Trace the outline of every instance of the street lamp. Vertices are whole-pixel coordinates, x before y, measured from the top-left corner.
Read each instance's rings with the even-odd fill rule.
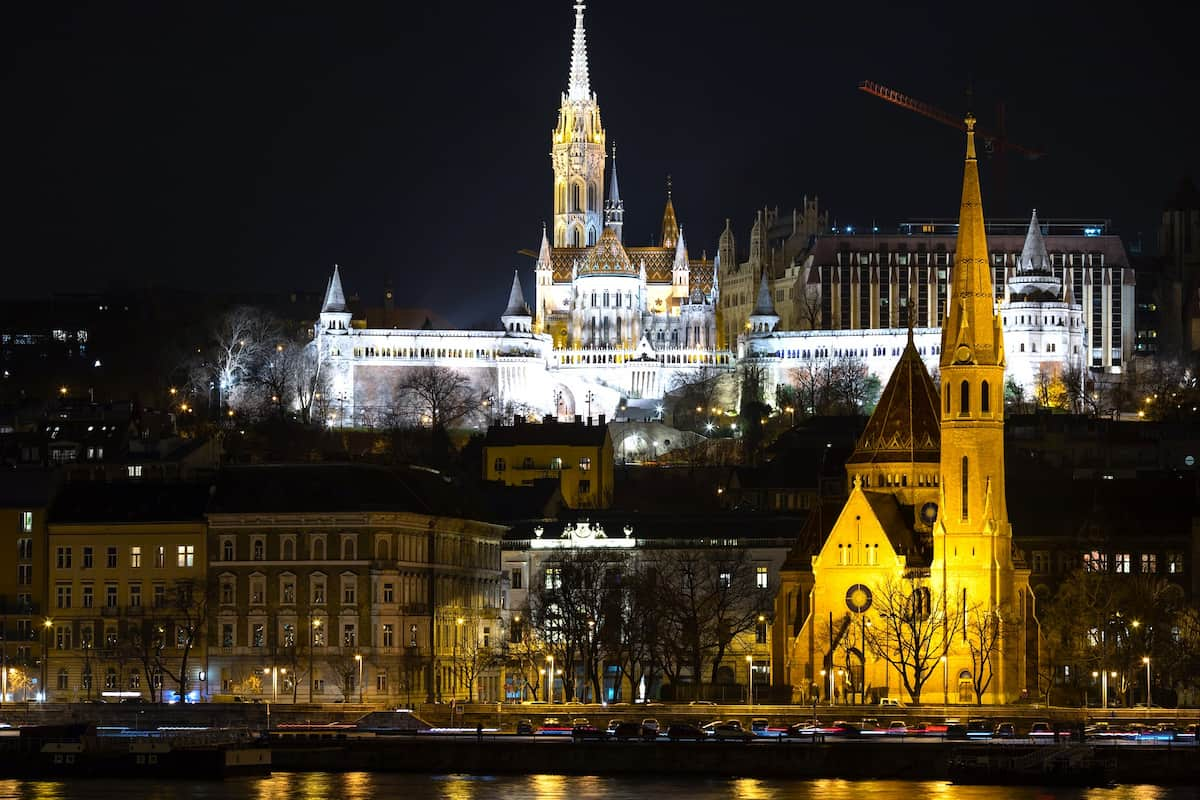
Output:
[[[832,676],[830,673],[830,679],[828,683],[824,680],[828,672],[823,668],[820,672],[822,683],[828,691],[827,698],[828,702],[832,707]],[[815,708],[816,702],[814,698],[814,717],[815,715]]]
[[[360,706],[363,702],[363,694],[364,690],[363,683],[363,658],[361,654],[355,654],[354,658],[357,663],[358,673],[359,699]]]
[[[1141,659],[1145,665],[1146,671],[1146,707],[1148,710],[1151,706],[1151,687],[1150,656],[1145,656]]]
[[[943,668],[943,696],[944,714],[945,712],[945,708],[948,704],[948,661],[947,656],[943,654],[940,658]]]
[[[554,669],[554,659],[553,655],[547,655],[546,660],[548,664],[547,669],[547,698],[550,705],[554,705],[554,687],[553,683]]]
[[[753,684],[753,656],[748,654],[745,658],[747,665],[748,687],[748,703],[752,710],[753,702],[753,693],[754,689]]]
[[[316,640],[321,623],[321,619],[312,619],[310,627],[310,641],[309,664],[309,704],[313,702],[314,673],[313,654]]]
[[[42,682],[42,701],[47,703],[48,699],[49,652],[50,633],[53,623],[52,619],[46,618],[44,622],[43,651],[43,661],[42,665],[43,669]]]

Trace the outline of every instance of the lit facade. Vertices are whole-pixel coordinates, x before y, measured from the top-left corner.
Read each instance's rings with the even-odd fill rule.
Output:
[[[500,481],[511,486],[527,485],[538,479],[557,479],[564,502],[570,508],[607,508],[612,505],[614,474],[614,452],[609,429],[602,415],[597,425],[581,421],[563,422],[549,419],[540,424],[526,424],[517,417],[513,426],[490,426],[484,444],[483,472],[485,480]]]

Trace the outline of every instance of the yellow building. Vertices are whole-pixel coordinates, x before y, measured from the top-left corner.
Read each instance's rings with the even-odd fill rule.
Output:
[[[614,463],[612,442],[603,414],[597,425],[578,417],[572,422],[562,423],[548,417],[542,424],[527,424],[518,417],[512,426],[493,425],[489,429],[484,445],[484,479],[514,486],[528,485],[539,479],[558,479],[564,503],[571,508],[609,508],[613,499]]]
[[[33,699],[40,694],[42,684],[41,671],[42,647],[47,640],[44,628],[46,589],[46,526],[47,514],[58,480],[56,472],[30,470],[6,473],[0,483],[0,536],[7,545],[0,551],[0,701]]]
[[[79,482],[66,485],[56,500],[50,516],[47,534],[48,578],[46,612],[41,622],[50,647],[43,668],[51,702],[67,702],[100,697],[142,696],[152,700],[175,700],[180,693],[197,702],[206,694],[204,629],[208,600],[205,506],[208,487],[185,484],[158,484]]]
[[[1014,562],[1004,489],[1003,396],[1005,361],[1001,324],[994,307],[974,145],[973,118],[968,117],[967,150],[955,267],[942,337],[939,390],[925,369],[910,334],[908,344],[847,467],[850,495],[837,514],[814,514],[806,540],[817,544],[809,565],[791,557],[782,572],[776,608],[776,662],[787,665],[778,680],[790,684],[794,701],[869,702],[883,695],[937,702],[1010,702],[1027,689],[1028,639],[1037,635],[1026,568]]]

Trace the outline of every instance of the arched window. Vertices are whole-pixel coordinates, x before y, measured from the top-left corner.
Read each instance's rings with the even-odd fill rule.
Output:
[[[313,559],[316,560],[325,560],[325,543],[323,539],[316,539],[313,543],[312,547]]]
[[[385,560],[389,558],[389,545],[387,539],[380,539],[377,543],[376,559]]]
[[[294,543],[290,538],[283,541],[282,551],[283,553],[283,560],[289,561],[294,559]]]
[[[566,185],[561,183],[556,187],[557,191],[556,195],[557,199],[556,206],[561,211],[565,211],[566,207]]]
[[[961,462],[961,518],[965,521],[968,517],[968,488],[969,470],[968,457],[963,456]]]
[[[265,542],[261,539],[256,539],[253,541],[252,556],[253,560],[260,561],[265,559]]]
[[[965,415],[970,413],[970,398],[969,381],[963,380],[960,387],[960,415]]]
[[[989,385],[988,381],[983,381],[981,385],[981,412],[986,413],[990,413],[990,408]]]
[[[225,561],[230,561],[234,560],[234,544],[232,540],[227,539],[222,542],[222,559]]]
[[[594,227],[589,227],[587,235],[587,245],[590,246],[596,244],[597,238],[596,231]]]
[[[571,246],[580,247],[584,245],[584,234],[582,226],[574,226],[572,229]]]
[[[945,385],[945,412],[948,416],[951,410],[951,395],[949,383],[947,382]]]
[[[356,555],[355,550],[355,541],[351,538],[347,538],[342,543],[342,560],[354,560]]]
[[[571,186],[571,212],[578,212],[582,210],[581,208],[583,200],[582,193],[582,185],[579,183],[573,183]]]
[[[593,183],[588,184],[587,203],[587,210],[592,211],[599,211],[599,204],[597,200],[597,185]]]

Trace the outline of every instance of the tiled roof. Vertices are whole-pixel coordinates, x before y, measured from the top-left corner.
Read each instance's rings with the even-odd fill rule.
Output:
[[[906,346],[848,463],[937,463],[940,459],[940,417],[937,391],[910,337]]]

